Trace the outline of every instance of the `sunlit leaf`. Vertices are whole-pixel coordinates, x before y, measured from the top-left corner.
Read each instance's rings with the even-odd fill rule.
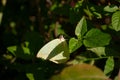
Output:
[[[6,49],[13,54],[15,56],[16,55],[15,52],[17,50],[17,46],[11,46]]]
[[[71,38],[69,42],[69,49],[70,53],[74,52],[76,50],[80,47],[82,46],[82,41],[79,40],[74,38]]]
[[[84,9],[84,11],[91,21],[93,16],[93,15],[91,11],[87,8],[88,9]]]
[[[110,12],[114,12],[118,10],[118,7],[113,5],[108,6],[110,5],[106,6],[104,9],[104,11]]]
[[[115,12],[112,16],[112,29],[114,29],[116,31],[120,31],[120,11]]]
[[[75,35],[79,38],[81,38],[87,31],[87,25],[85,17],[82,17],[82,18],[77,25],[75,31]]]
[[[30,44],[27,42],[26,41],[24,46],[24,43],[20,45],[16,46],[11,46],[6,49],[16,57],[27,60],[33,58],[34,56],[34,54],[30,52],[30,50],[28,46]]]
[[[30,55],[30,51],[29,48],[22,46],[23,52],[26,54]]]
[[[114,67],[114,61],[113,57],[109,57],[106,62],[104,70],[104,73],[108,76],[110,76],[111,71],[113,71]]]
[[[93,12],[94,16],[98,17],[97,18],[97,19],[101,19],[102,17],[102,15],[101,14],[97,12]]]
[[[105,55],[105,47],[97,47],[93,48],[89,48],[87,49],[95,53],[99,56]]]
[[[111,39],[110,35],[106,33],[104,33],[98,29],[90,29],[92,30],[88,31],[84,38],[85,38],[83,42],[86,47],[101,47],[109,44],[109,43]]]
[[[59,74],[52,77],[51,80],[103,80],[107,79],[107,78],[102,71],[98,68],[92,65],[86,64],[78,64],[76,65],[70,66],[63,69],[63,71]]]
[[[31,73],[26,73],[27,78],[30,80],[35,80],[34,77],[35,76]]]

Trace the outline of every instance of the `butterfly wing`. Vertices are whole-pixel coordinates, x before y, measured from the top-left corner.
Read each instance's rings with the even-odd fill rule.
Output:
[[[49,42],[44,46],[43,46],[37,54],[37,57],[40,58],[47,59],[53,62],[58,63],[62,63],[69,59],[69,53],[66,41],[62,39],[55,39]]]

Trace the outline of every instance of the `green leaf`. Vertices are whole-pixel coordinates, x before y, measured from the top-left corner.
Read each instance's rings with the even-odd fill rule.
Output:
[[[94,16],[98,19],[101,19],[102,17],[102,15],[101,14],[97,12],[93,12]]]
[[[26,54],[30,55],[30,51],[28,47],[26,47],[22,46],[22,47],[24,54]]]
[[[120,11],[115,12],[112,16],[112,29],[114,29],[116,31],[120,31]]]
[[[92,20],[93,15],[87,6],[87,9],[84,9],[85,14],[87,15],[90,20]]]
[[[16,57],[27,60],[32,59],[34,56],[33,52],[32,54],[31,52],[28,46],[29,46],[29,42],[25,42],[20,45],[16,46],[11,46],[6,49],[10,52]]]
[[[11,46],[6,49],[13,54],[15,56],[16,56],[15,51],[17,50],[17,46]]]
[[[35,80],[33,74],[31,73],[26,73],[27,78],[30,80]]]
[[[82,17],[82,18],[77,25],[75,31],[75,35],[79,38],[83,37],[83,36],[87,31],[87,25],[85,17]]]
[[[63,71],[59,74],[52,77],[51,80],[107,80],[107,78],[102,71],[98,68],[92,65],[86,64],[78,64],[76,65],[70,66],[63,69]]]
[[[113,57],[109,57],[106,62],[105,68],[104,69],[104,73],[108,76],[110,76],[111,71],[113,71],[114,67],[114,61]]]
[[[109,5],[105,7],[104,6],[104,11],[109,12],[114,12],[118,10],[119,8],[115,5]]]
[[[1,25],[3,14],[4,13],[0,12],[0,25]]]
[[[83,41],[84,45],[87,47],[101,47],[109,44],[109,43],[111,39],[110,35],[106,33],[101,32],[99,29],[90,29],[92,30],[88,31],[84,38],[85,38]]]
[[[95,53],[99,56],[105,55],[105,47],[97,47],[93,48],[89,48],[87,49]]]
[[[80,47],[82,46],[82,41],[79,40],[74,38],[71,38],[69,42],[69,49],[70,53],[74,52],[76,50]]]

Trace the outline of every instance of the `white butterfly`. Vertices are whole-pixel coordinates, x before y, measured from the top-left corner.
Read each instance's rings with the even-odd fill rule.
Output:
[[[38,59],[39,58],[42,58],[46,60],[49,60],[55,63],[59,63],[57,64],[62,63],[63,63],[67,61],[68,60],[70,55],[69,52],[68,47],[66,41],[63,37],[64,36],[59,37],[61,38],[55,39],[49,42],[41,48],[37,54]]]

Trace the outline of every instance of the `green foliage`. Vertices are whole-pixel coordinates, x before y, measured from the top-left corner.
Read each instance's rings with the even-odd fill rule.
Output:
[[[8,47],[8,51],[9,51],[15,56],[19,58],[26,59],[32,59],[30,58],[34,55],[30,54],[30,52],[29,48],[28,48],[24,46],[10,46],[12,47]]]
[[[82,46],[82,41],[79,40],[74,38],[71,38],[69,42],[69,52],[72,53],[73,52]]]
[[[112,16],[112,28],[117,31],[119,31],[120,29],[120,11],[115,12]]]
[[[33,76],[33,74],[29,73],[27,73],[26,76],[27,76],[29,80],[35,80]]]
[[[101,32],[99,29],[91,29],[91,30],[87,32],[84,38],[84,41],[83,42],[86,47],[101,47],[109,44],[111,38],[109,34]]]
[[[87,49],[95,53],[99,56],[107,55],[105,53],[105,47],[97,47],[93,48],[89,48]]]
[[[113,71],[114,67],[114,61],[113,57],[109,57],[106,62],[106,64],[104,69],[104,73],[109,76],[111,71]]]
[[[75,35],[79,38],[81,39],[83,36],[87,31],[87,24],[85,18],[86,17],[82,17],[82,18],[78,24],[77,25],[75,31]]]
[[[114,12],[118,10],[119,8],[115,5],[109,5],[111,6],[106,6],[104,9],[104,11],[109,12]]]
[[[91,80],[97,76],[100,78],[102,77],[103,79],[97,79],[102,80],[108,78],[115,80],[115,79],[119,78],[118,72],[120,67],[120,51],[119,47],[120,43],[120,7],[119,9],[120,0],[80,0],[1,0],[0,5],[0,80],[47,80],[51,79],[56,80],[62,78],[65,80],[70,78],[73,80],[77,80],[77,78],[81,80],[83,74],[86,77],[82,80]],[[61,38],[59,39],[55,39],[61,34],[65,36],[64,43]],[[59,42],[56,41],[59,40]],[[55,63],[58,62],[58,64]]]

